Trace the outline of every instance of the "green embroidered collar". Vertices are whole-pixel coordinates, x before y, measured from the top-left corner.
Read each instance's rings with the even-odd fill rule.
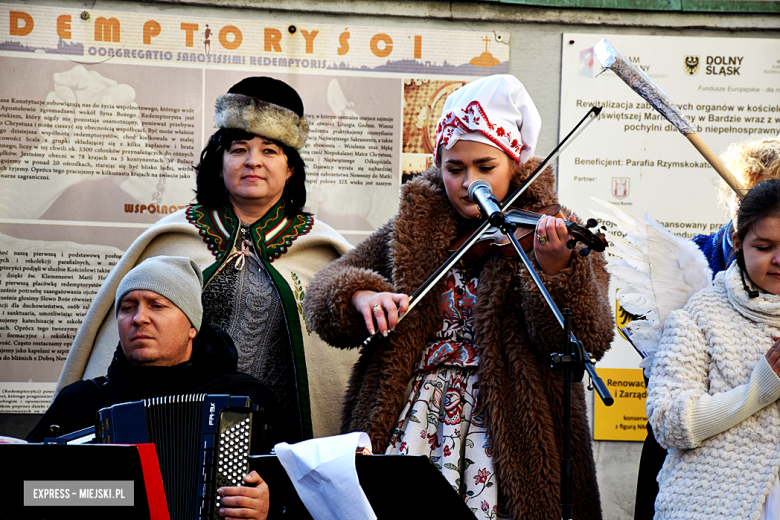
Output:
[[[310,215],[298,214],[291,216],[286,215],[284,200],[280,199],[264,216],[250,226],[252,239],[257,251],[270,263],[284,254],[297,238],[310,232],[315,219]],[[201,205],[194,205],[187,208],[186,213],[187,220],[196,227],[207,246],[219,263],[230,253],[236,232],[240,229],[240,221],[231,207],[224,207],[218,210],[210,210]]]

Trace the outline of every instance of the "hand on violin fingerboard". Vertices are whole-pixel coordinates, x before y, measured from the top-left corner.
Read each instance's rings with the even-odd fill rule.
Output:
[[[557,274],[569,265],[572,251],[566,244],[570,237],[565,223],[563,219],[545,215],[540,217],[535,229],[536,237],[534,241],[534,250],[537,261],[543,272],[549,276]],[[574,222],[576,218],[572,214],[568,220]]]
[[[409,297],[405,294],[385,292],[377,292],[365,290],[359,290],[354,293],[351,300],[353,307],[363,316],[368,331],[372,336],[377,331],[384,336],[394,329],[399,319],[409,309]]]

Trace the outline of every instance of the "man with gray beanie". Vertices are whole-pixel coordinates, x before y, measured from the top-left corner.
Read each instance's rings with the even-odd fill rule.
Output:
[[[203,312],[201,303],[202,277],[200,269],[193,259],[181,257],[161,256],[147,259],[129,272],[120,282],[115,299],[115,310],[122,350],[130,363],[140,366],[173,366],[190,359],[192,352],[192,343],[201,326]],[[139,314],[148,319],[139,321]]]
[[[255,417],[271,428],[254,428],[272,433],[263,446],[253,438],[252,453],[268,452],[276,442],[289,441],[289,429],[281,409],[271,391],[258,380],[236,371],[238,355],[232,340],[227,334],[202,321],[203,310],[201,305],[202,275],[197,263],[188,257],[156,256],[145,260],[127,273],[116,290],[115,309],[120,340],[106,376],[74,383],[64,388],[58,395],[44,416],[28,437],[29,442],[39,442],[49,435],[49,425],[58,424],[61,433],[68,433],[94,425],[96,413],[102,408],[121,403],[171,395],[199,393],[217,393],[248,396],[263,409],[262,416]],[[247,484],[259,484],[253,487],[224,488],[225,496],[222,502],[228,517],[264,518],[268,503],[268,489],[255,471],[246,477]]]

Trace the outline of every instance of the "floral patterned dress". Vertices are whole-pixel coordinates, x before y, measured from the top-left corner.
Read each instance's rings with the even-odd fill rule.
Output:
[[[474,344],[474,315],[478,278],[467,275],[465,270],[455,267],[448,274],[446,290],[439,299],[439,312],[443,319],[443,327],[425,347],[407,390],[407,399],[387,450],[386,454],[427,455],[475,514],[480,518],[491,519],[505,516],[501,501],[481,404],[479,398],[479,384],[477,376],[479,357]]]

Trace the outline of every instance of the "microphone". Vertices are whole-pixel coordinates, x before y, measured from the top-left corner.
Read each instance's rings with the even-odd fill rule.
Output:
[[[493,194],[491,185],[488,181],[481,179],[473,182],[469,185],[468,192],[468,198],[477,203],[482,214],[490,223],[493,227],[499,227],[504,223],[505,218],[501,209],[499,202]]]

